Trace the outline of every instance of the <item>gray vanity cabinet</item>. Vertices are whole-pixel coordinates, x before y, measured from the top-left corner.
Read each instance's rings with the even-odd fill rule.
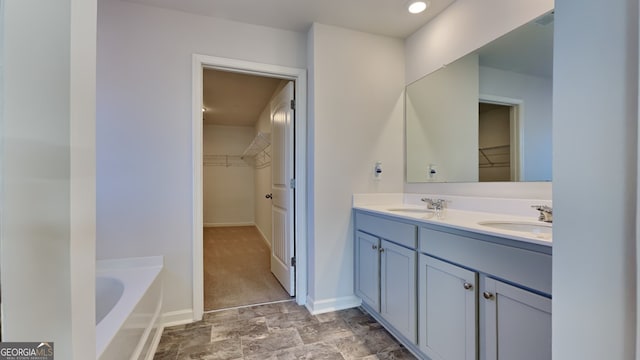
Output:
[[[376,311],[380,312],[380,266],[379,255],[380,239],[371,235],[359,231],[356,233],[355,282],[355,294],[361,298],[363,302]]]
[[[363,305],[367,310],[373,311],[372,315],[391,327],[390,331],[400,335],[412,343],[417,343],[417,312],[416,275],[417,255],[416,248],[417,226],[360,213],[356,213],[355,276],[355,293],[362,299]]]
[[[537,294],[551,292],[551,254],[544,248],[523,248],[502,239],[453,231],[451,232],[421,227],[419,236],[420,252],[418,285],[419,289],[419,349],[433,360],[496,360],[500,359],[537,360],[551,359],[551,298]]]
[[[420,253],[419,260],[419,349],[433,360],[475,360],[477,351],[477,273],[445,262]]]
[[[393,327],[408,339],[415,343],[417,342],[417,319],[416,296],[416,262],[417,254],[415,249],[408,249],[385,240],[382,240],[380,249],[381,253],[381,271],[380,275],[381,299],[381,304],[380,312],[383,318],[387,320]]]
[[[484,310],[483,336],[484,337],[481,360],[515,359],[524,360],[540,360],[551,359],[551,299],[491,278],[485,278],[480,304]]]
[[[362,300],[362,306],[409,349],[421,358],[432,360],[540,360],[551,359],[551,272],[552,252],[550,247],[431,224],[425,224],[355,211],[355,292]]]

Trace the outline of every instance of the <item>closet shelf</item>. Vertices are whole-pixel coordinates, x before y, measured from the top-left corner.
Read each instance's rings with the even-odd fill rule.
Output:
[[[510,145],[501,145],[497,146],[484,147],[479,148],[479,164],[480,168],[501,167],[510,167]]]
[[[271,145],[269,133],[258,132],[256,136],[250,144],[243,153],[242,158],[244,161],[258,169],[270,166],[271,162],[270,145]]]
[[[245,157],[250,157],[255,156],[261,152],[264,152],[270,145],[270,134],[268,133],[258,132],[258,133],[248,147],[247,147],[242,156]]]
[[[228,167],[233,166],[246,167],[250,165],[245,161],[244,161],[241,155],[203,155],[203,166],[221,166]]]

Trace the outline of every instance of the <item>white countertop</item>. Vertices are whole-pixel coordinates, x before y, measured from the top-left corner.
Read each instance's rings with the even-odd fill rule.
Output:
[[[537,204],[550,205],[550,201],[540,201],[524,199],[519,201],[508,199],[507,204],[512,207],[502,212],[488,212],[454,208],[445,209],[442,217],[438,218],[432,213],[390,211],[389,209],[399,208],[410,209],[426,209],[426,204],[415,204],[415,199],[419,199],[421,195],[413,194],[382,194],[378,196],[371,194],[359,194],[354,196],[353,208],[394,217],[401,219],[405,219],[462,230],[535,244],[552,247],[552,235],[548,233],[538,233],[504,230],[482,225],[478,222],[492,221],[501,222],[538,223],[536,209],[530,209],[530,205]],[[458,197],[454,199],[447,199],[447,202],[460,204],[478,202],[477,198],[470,201]],[[443,196],[427,195],[431,198],[446,198]],[[493,203],[490,207],[494,210],[499,208]],[[486,204],[488,199],[482,197],[481,201]],[[532,214],[524,217],[522,213]],[[549,225],[545,223],[539,223]]]

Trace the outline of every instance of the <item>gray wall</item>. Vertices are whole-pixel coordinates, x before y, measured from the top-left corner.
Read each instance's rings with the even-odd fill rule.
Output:
[[[637,270],[636,253],[637,204],[638,54],[638,2],[634,0],[609,2],[576,0],[558,0],[556,4],[553,135],[554,155],[554,187],[553,192],[554,214],[553,279],[553,359],[637,359],[635,346]],[[602,203],[603,211],[597,209]]]

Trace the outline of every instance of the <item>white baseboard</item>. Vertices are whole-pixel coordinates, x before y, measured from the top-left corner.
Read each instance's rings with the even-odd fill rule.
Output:
[[[167,327],[179,325],[186,324],[193,322],[193,313],[192,309],[186,309],[182,310],[175,311],[167,312],[162,315],[162,321],[161,323],[163,327]]]
[[[204,223],[203,226],[206,227],[226,227],[245,226],[255,226],[255,222],[239,222],[235,223]]]
[[[349,296],[322,300],[317,301],[308,296],[307,298],[306,305],[305,305],[311,314],[315,315],[323,313],[341,310],[357,307],[361,305],[361,299],[354,295]]]
[[[271,245],[267,237],[262,231],[260,227],[256,225],[256,228],[260,234],[266,245],[271,249]]]

